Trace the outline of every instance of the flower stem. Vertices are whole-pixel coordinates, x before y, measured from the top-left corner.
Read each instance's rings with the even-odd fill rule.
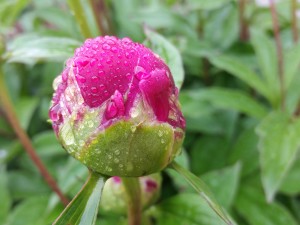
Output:
[[[83,12],[85,12],[84,11],[81,4],[80,0],[67,0],[69,6],[77,21],[79,25],[81,32],[85,39],[86,38],[90,38],[92,37],[92,33],[89,28],[86,18],[86,17]]]
[[[277,56],[278,68],[280,85],[281,99],[281,109],[284,110],[285,108],[285,90],[284,85],[285,87],[284,80],[284,70],[283,53],[282,44],[280,38],[280,34],[278,18],[275,5],[274,0],[269,0],[270,2],[270,9],[272,17],[273,27],[274,34],[276,45]]]
[[[299,38],[298,33],[297,14],[296,16],[297,4],[297,0],[291,0],[291,7],[292,23],[292,31],[294,43],[297,43]]]
[[[110,29],[111,29],[111,22],[107,11],[107,7],[105,1],[106,0],[89,0],[90,2],[91,8],[92,8],[96,23],[97,23],[98,29],[100,33],[100,35],[107,35],[112,33]]]
[[[239,15],[240,31],[240,40],[243,41],[248,41],[249,37],[249,31],[247,23],[245,19],[245,12],[246,0],[239,0]]]
[[[41,174],[49,186],[59,197],[61,201],[64,205],[67,205],[69,201],[63,194],[59,188],[55,180],[48,171],[39,157],[36,153],[30,140],[28,136],[21,126],[16,115],[5,84],[4,74],[3,74],[1,62],[0,63],[0,99],[3,109],[5,115],[20,141],[23,146],[25,150],[28,154],[32,161],[38,169]]]
[[[128,224],[131,225],[140,225],[141,223],[141,215],[142,211],[141,200],[141,193],[140,184],[138,178],[122,178],[123,184],[124,184],[127,195],[128,207]]]

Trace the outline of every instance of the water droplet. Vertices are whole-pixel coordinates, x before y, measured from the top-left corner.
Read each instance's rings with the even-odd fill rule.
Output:
[[[161,137],[163,136],[163,131],[159,130],[158,132],[158,136]]]
[[[119,155],[120,154],[120,150],[116,150],[115,153],[117,155]]]
[[[100,89],[101,91],[105,90],[105,86],[102,84],[100,84]]]
[[[93,66],[97,63],[97,61],[94,57],[90,62],[90,65]]]
[[[134,71],[135,75],[138,80],[145,79],[150,77],[150,76],[149,72],[148,74],[146,73],[144,68],[140,66],[136,66],[134,69]]]
[[[102,47],[103,50],[109,50],[111,48],[110,45],[106,44],[103,44]]]
[[[134,118],[138,117],[140,111],[139,110],[137,107],[133,107],[133,109],[132,107],[130,111],[130,115],[133,119]]]
[[[119,163],[120,160],[117,158],[115,158],[114,161],[115,163]]]
[[[132,57],[132,55],[130,53],[126,52],[125,55],[127,59],[131,59]]]
[[[125,66],[128,66],[129,65],[128,61],[125,60],[124,63]]]
[[[84,83],[86,82],[86,78],[78,74],[76,74],[76,77],[79,82],[83,84]]]
[[[108,159],[112,159],[112,155],[109,154],[108,157]]]
[[[84,67],[85,66],[89,63],[89,60],[85,59],[80,58],[82,59],[78,58],[80,59],[75,60],[75,65],[78,66]]]
[[[126,37],[125,36],[122,40],[123,43],[128,44],[132,42],[132,40],[130,38]]]
[[[107,170],[109,172],[113,171],[112,170],[112,168],[108,167]]]
[[[99,81],[99,77],[95,76],[92,76],[92,81],[94,82],[98,82]]]
[[[112,60],[111,59],[107,59],[106,62],[107,64],[111,64],[112,62]]]
[[[88,125],[91,129],[94,125],[94,122],[92,121],[88,121]]]
[[[165,140],[163,139],[161,139],[161,143],[164,144],[165,142]]]
[[[119,167],[122,168],[123,168],[123,164],[119,164]]]
[[[98,71],[98,75],[103,76],[104,75],[104,71],[100,70]]]
[[[91,87],[91,92],[95,94],[99,92],[98,91],[97,87]]]
[[[82,148],[84,145],[85,144],[83,140],[79,140],[79,144]]]
[[[115,45],[115,42],[112,40],[110,39],[105,42],[108,43],[110,45]]]
[[[96,50],[97,48],[98,50],[98,44],[93,44],[92,47],[92,49]]]
[[[134,132],[136,131],[136,126],[134,125],[131,126],[131,131]]]
[[[117,51],[118,51],[116,47],[112,47],[111,50],[113,53],[117,53]]]

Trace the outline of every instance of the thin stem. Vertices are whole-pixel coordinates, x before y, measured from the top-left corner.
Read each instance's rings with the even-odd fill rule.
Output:
[[[239,0],[239,14],[240,30],[240,40],[243,41],[248,41],[249,37],[249,32],[248,25],[245,18],[245,12],[246,0]]]
[[[84,11],[81,4],[80,0],[68,0],[67,2],[79,25],[81,32],[84,37],[84,38],[88,38],[92,37],[92,33],[89,28],[86,18],[86,17],[83,12],[85,12]]]
[[[128,207],[128,224],[131,225],[140,225],[141,223],[141,214],[142,210],[141,201],[141,195],[140,184],[138,178],[122,178],[123,184],[124,184],[127,195]]]
[[[41,174],[49,186],[59,197],[61,201],[64,205],[67,205],[69,201],[63,194],[56,183],[54,179],[48,171],[39,157],[36,153],[30,140],[28,136],[21,126],[16,115],[5,84],[4,75],[2,70],[2,66],[0,63],[0,100],[2,104],[4,113],[5,115],[20,141],[26,151],[34,164],[38,169]]]
[[[270,9],[272,17],[273,27],[274,34],[275,38],[277,55],[278,68],[280,85],[281,99],[281,107],[283,111],[285,107],[285,90],[284,85],[285,87],[284,80],[284,71],[283,52],[282,45],[280,37],[280,33],[279,26],[278,18],[275,5],[274,0],[269,0],[270,2]]]
[[[207,58],[203,58],[202,61],[202,67],[204,83],[208,86],[211,84],[210,74],[209,70],[210,66],[209,61]]]
[[[297,17],[296,13],[297,7],[297,0],[291,0],[291,7],[292,23],[292,28],[293,40],[295,44],[297,43],[299,38],[298,31]]]
[[[104,22],[106,22],[105,13],[104,11],[106,10],[105,3],[103,0],[90,0],[90,4],[93,11],[94,16],[101,36],[107,34],[107,29],[105,29],[105,25]]]

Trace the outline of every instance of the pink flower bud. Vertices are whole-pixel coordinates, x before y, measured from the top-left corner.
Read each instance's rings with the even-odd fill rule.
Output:
[[[125,188],[120,177],[116,177],[109,178],[104,187],[100,205],[100,213],[110,215],[112,214],[121,215],[126,215],[127,209],[127,199]],[[141,200],[142,208],[145,209],[149,207],[156,202],[160,195],[161,189],[161,181],[162,183],[161,175],[158,173],[152,174],[148,176],[140,177],[139,179],[141,190]]]
[[[77,49],[74,56],[67,61],[65,70],[54,80],[54,93],[49,114],[54,129],[64,148],[73,156],[92,169],[100,173],[108,175],[131,176],[139,176],[159,171],[167,165],[178,153],[184,136],[185,120],[180,110],[178,99],[178,90],[175,86],[170,70],[160,57],[141,44],[132,42],[129,38],[118,39],[114,37],[105,36],[86,40],[83,46]],[[145,163],[148,159],[152,162]]]

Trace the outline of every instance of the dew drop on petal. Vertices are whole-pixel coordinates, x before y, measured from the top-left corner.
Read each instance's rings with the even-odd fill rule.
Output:
[[[77,73],[76,77],[79,82],[83,84],[86,82],[86,78],[78,74]]]
[[[98,82],[99,80],[100,79],[96,76],[92,76],[92,81],[94,82]]]
[[[103,44],[102,47],[103,50],[109,50],[111,48],[110,45],[106,44]]]
[[[91,92],[95,94],[99,92],[98,91],[97,87],[91,87]]]

